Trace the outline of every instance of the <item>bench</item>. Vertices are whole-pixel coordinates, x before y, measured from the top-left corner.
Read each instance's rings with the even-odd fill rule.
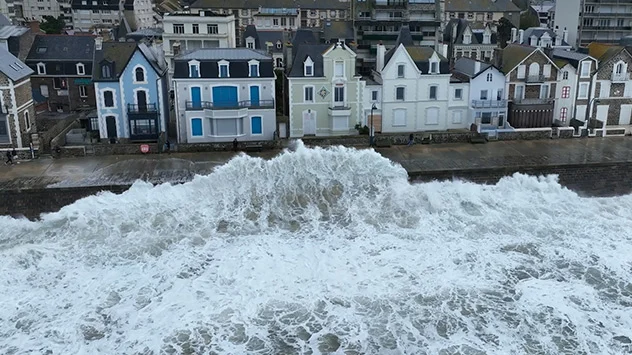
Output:
[[[243,146],[243,150],[247,152],[261,152],[263,149],[263,145],[261,144],[246,144]]]

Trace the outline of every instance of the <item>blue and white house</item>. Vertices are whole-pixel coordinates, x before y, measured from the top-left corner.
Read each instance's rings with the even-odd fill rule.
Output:
[[[157,141],[163,133],[168,138],[169,105],[167,83],[167,66],[161,49],[155,46],[149,46],[143,43],[125,42],[102,42],[101,38],[96,38],[93,68],[93,80],[95,88],[98,117],[98,130],[102,139],[107,139],[111,142]],[[96,126],[91,128],[96,131]]]
[[[183,55],[175,59],[173,82],[177,121],[177,137],[179,143],[202,143],[242,141],[258,141],[274,139],[277,128],[276,123],[275,98],[275,80],[274,65],[272,57],[258,50],[247,48],[203,48]]]

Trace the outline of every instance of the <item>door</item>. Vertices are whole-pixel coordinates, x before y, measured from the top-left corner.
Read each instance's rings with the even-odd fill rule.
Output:
[[[116,120],[114,116],[107,116],[106,119],[107,136],[111,139],[113,138],[117,138]]]
[[[237,87],[233,86],[219,86],[217,87],[213,87],[213,106],[220,107],[238,107],[238,102],[237,100],[238,96],[237,91]]]
[[[280,124],[279,122],[279,137],[282,138],[287,138],[287,125],[285,122],[281,122]]]
[[[250,86],[250,96],[251,106],[259,106],[260,102],[260,97],[259,86]]]
[[[146,112],[147,110],[147,103],[146,92],[141,90],[138,90],[136,96],[137,94],[137,99],[138,111],[141,112]]]
[[[191,104],[192,108],[201,108],[201,88],[197,87],[192,87],[191,90]]]
[[[632,109],[632,105],[621,105],[620,116],[619,121],[619,125],[630,125],[631,123]]]
[[[316,133],[316,116],[314,112],[304,112],[303,115],[303,135],[315,135]]]

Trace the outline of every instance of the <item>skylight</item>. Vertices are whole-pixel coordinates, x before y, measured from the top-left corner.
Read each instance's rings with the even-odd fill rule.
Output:
[[[47,47],[38,47],[37,49],[37,53],[45,53],[47,51]]]

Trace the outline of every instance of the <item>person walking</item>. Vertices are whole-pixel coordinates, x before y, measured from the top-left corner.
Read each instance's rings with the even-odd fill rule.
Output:
[[[236,137],[233,141],[233,151],[237,152],[238,148],[238,141]]]
[[[11,152],[10,151],[6,151],[6,155],[7,161],[6,159],[5,165],[13,165],[13,157]]]
[[[414,135],[412,133],[409,135],[409,139],[407,147],[408,146],[412,146],[414,143]]]

